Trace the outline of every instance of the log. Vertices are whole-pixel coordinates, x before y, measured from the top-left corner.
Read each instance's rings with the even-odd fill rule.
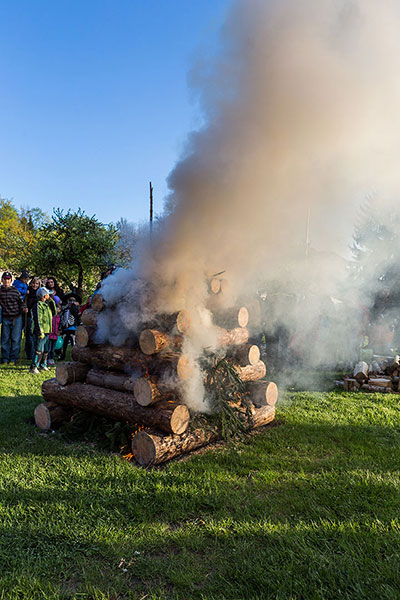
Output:
[[[176,351],[182,346],[183,338],[180,336],[175,336],[153,329],[146,329],[141,332],[139,339],[139,345],[142,352],[147,355],[150,355],[158,353],[162,351]]]
[[[396,355],[392,361],[387,365],[385,369],[386,373],[390,374],[394,371],[400,368],[400,356],[398,355]]]
[[[361,387],[362,390],[374,392],[383,393],[398,393],[400,392],[395,392],[391,389],[384,387],[374,385],[366,384],[362,384]]]
[[[93,327],[93,328],[97,327],[98,314],[92,309],[87,309],[82,313],[81,318],[81,320],[82,324],[88,327]]]
[[[58,383],[63,386],[67,385],[72,383],[85,381],[87,374],[89,370],[89,366],[80,362],[64,362],[58,364],[56,368],[55,377]]]
[[[42,402],[34,409],[34,418],[36,426],[43,431],[47,431],[50,429],[55,429],[60,426],[66,421],[69,421],[73,413],[73,410],[69,408],[56,403],[57,402]]]
[[[170,401],[158,403],[156,407],[142,407],[134,399],[132,394],[103,388],[88,384],[76,383],[64,387],[59,385],[55,379],[49,379],[42,384],[42,393],[45,400],[50,401],[55,401],[59,404],[102,415],[131,424],[142,424],[150,427],[154,427],[168,433],[180,434],[186,431],[190,418],[189,411],[186,405]]]
[[[249,333],[247,329],[242,327],[238,327],[228,331],[228,330],[219,327],[218,334],[218,344],[221,346],[239,345],[243,344],[247,342],[249,337]]]
[[[79,348],[75,345],[72,349],[72,358],[76,361],[91,365],[103,370],[112,370],[131,373],[133,370],[136,376],[142,376],[147,374],[182,379],[188,379],[193,372],[193,364],[187,356],[176,353],[162,354],[154,356],[146,356],[140,350],[132,348],[111,346],[97,346],[93,347]]]
[[[354,378],[345,378],[343,384],[344,382],[344,391],[350,392],[352,391],[356,391],[360,388],[360,383]]]
[[[392,380],[389,378],[371,378],[367,381],[369,385],[381,387],[392,388]]]
[[[179,455],[186,453],[220,439],[220,433],[214,428],[206,428],[187,432],[182,435],[165,436],[155,431],[140,431],[133,437],[131,447],[136,460],[140,465],[145,466],[159,464]],[[258,427],[267,424],[274,420],[275,412],[275,408],[271,406],[264,406],[257,409],[253,409],[253,427]]]
[[[259,407],[267,405],[270,406],[274,406],[278,399],[278,389],[277,385],[273,382],[267,381],[252,381],[247,383],[246,388],[250,395],[250,399],[256,407]]]
[[[357,381],[362,382],[367,380],[368,378],[368,364],[363,361],[358,362],[355,367],[353,372],[353,376]]]
[[[141,377],[136,380],[134,384],[134,392],[135,400],[142,406],[148,406],[164,400],[172,399],[175,394],[176,396],[177,389],[172,387],[156,377]]]
[[[177,332],[182,334],[186,332],[190,329],[191,319],[188,311],[183,310],[170,314],[157,314],[150,320],[143,323],[143,329],[149,329],[161,331],[166,333],[171,332],[176,330]]]
[[[255,365],[260,359],[260,350],[258,346],[253,344],[245,344],[240,346],[232,351],[231,356],[236,363],[241,366]]]
[[[238,366],[240,365],[235,365],[235,369],[237,372],[240,378],[243,382],[255,381],[263,378],[266,374],[266,366],[263,361],[259,360],[255,365],[249,365],[244,367]]]
[[[105,307],[105,302],[103,297],[99,291],[98,293],[93,296],[91,302],[91,306],[93,310],[97,312],[101,312]]]
[[[221,281],[219,278],[215,277],[212,277],[209,283],[209,288],[211,293],[214,294],[218,294],[221,290]]]
[[[75,336],[76,344],[81,348],[87,347],[89,345],[94,343],[94,336],[96,332],[96,329],[92,327],[88,327],[83,325],[79,325],[76,330]]]
[[[94,369],[90,369],[87,375],[86,383],[100,387],[121,391],[129,393],[133,393],[135,380],[135,376],[130,377],[119,373],[114,373],[109,371],[105,371]]]
[[[228,329],[233,329],[239,327],[243,328],[247,326],[249,319],[249,314],[248,309],[244,306],[238,307],[231,307],[227,309],[216,311],[213,312],[213,320],[215,324],[221,327]]]

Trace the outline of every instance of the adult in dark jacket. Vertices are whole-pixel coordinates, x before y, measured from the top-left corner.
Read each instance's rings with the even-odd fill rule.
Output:
[[[35,344],[32,329],[32,309],[34,305],[37,301],[37,297],[36,293],[41,285],[41,280],[37,277],[32,277],[28,289],[27,294],[25,299],[28,311],[26,322],[25,333],[25,350],[27,358],[30,360],[32,359],[34,352],[34,348]]]
[[[16,365],[19,357],[23,324],[23,313],[28,311],[19,291],[12,285],[12,274],[7,271],[2,274],[0,293],[0,303],[2,314],[1,345],[1,362],[5,363],[14,362]]]
[[[16,278],[13,283],[13,286],[17,288],[20,293],[23,300],[24,301],[26,300],[26,296],[28,288],[28,280],[30,276],[28,272],[25,270],[23,270],[19,278]]]
[[[81,299],[77,294],[69,293],[64,297],[67,304],[63,309],[60,316],[62,331],[64,335],[64,341],[61,354],[61,360],[65,360],[68,343],[71,342],[72,347],[75,342],[75,334],[77,327],[80,323],[79,306]]]
[[[64,303],[64,293],[54,276],[48,276],[43,282],[43,284],[48,290],[51,296],[55,295],[59,297],[62,303],[63,301]]]

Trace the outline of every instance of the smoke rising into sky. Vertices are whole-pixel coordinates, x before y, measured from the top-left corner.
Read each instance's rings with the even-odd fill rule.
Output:
[[[135,268],[137,275],[155,283],[156,295],[151,301],[153,309],[161,312],[187,309],[192,311],[205,304],[207,274],[225,271],[235,294],[248,292],[269,281],[279,281],[284,289],[288,281],[304,286],[312,283],[321,295],[337,293],[346,271],[338,269],[338,263],[326,260],[327,252],[347,256],[356,210],[364,196],[374,193],[382,204],[392,202],[398,191],[400,96],[400,7],[396,1],[358,0],[244,0],[234,3],[222,32],[219,53],[210,61],[199,61],[190,74],[190,81],[199,98],[204,116],[204,128],[189,135],[184,153],[169,176],[170,193],[166,203],[166,216],[149,245],[147,236],[143,243],[140,263]],[[320,253],[307,261],[305,240],[308,213],[310,217],[310,243]],[[199,353],[204,340],[197,336],[194,345]]]

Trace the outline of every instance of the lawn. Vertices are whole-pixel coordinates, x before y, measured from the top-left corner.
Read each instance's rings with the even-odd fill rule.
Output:
[[[35,599],[101,600],[197,598],[206,599],[396,599],[400,598],[400,425],[399,396],[333,392],[287,392],[277,410],[277,424],[239,443],[208,450],[183,461],[173,462],[161,469],[145,471],[90,443],[69,443],[58,434],[42,434],[28,422],[40,397],[40,384],[46,375],[28,375],[26,367],[0,366],[1,413],[0,432],[0,598],[6,600]]]

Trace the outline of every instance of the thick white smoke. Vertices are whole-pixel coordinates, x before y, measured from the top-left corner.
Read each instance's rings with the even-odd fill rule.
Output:
[[[400,5],[394,0],[243,0],[235,2],[222,32],[220,52],[211,63],[194,68],[190,80],[197,90],[204,116],[204,127],[190,134],[183,155],[168,178],[171,192],[166,202],[166,216],[149,244],[148,236],[142,240],[140,259],[134,266],[135,278],[153,283],[155,292],[137,305],[133,272],[120,273],[105,282],[104,296],[118,292],[128,329],[134,329],[141,311],[171,312],[184,308],[197,315],[206,306],[206,275],[224,270],[236,295],[249,293],[272,282],[282,290],[294,288],[322,296],[340,295],[346,268],[337,255],[347,256],[356,209],[365,195],[374,192],[384,205],[398,195],[398,170],[400,155],[399,123],[400,79]],[[202,315],[187,342],[196,358],[204,346],[215,344],[215,332]],[[294,329],[304,322],[304,312],[286,311],[287,324]],[[104,337],[121,343],[126,334],[115,322]],[[305,241],[308,214],[311,244],[318,252],[307,252]]]

